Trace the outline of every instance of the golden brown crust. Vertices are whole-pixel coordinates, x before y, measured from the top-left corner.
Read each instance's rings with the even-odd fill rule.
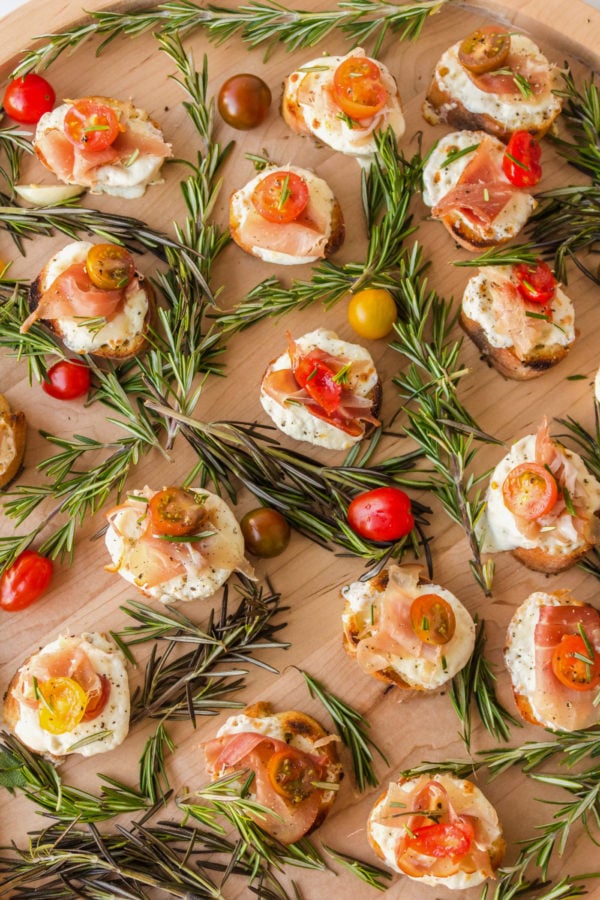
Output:
[[[16,690],[19,678],[19,669],[13,676],[4,695],[3,712],[4,722],[13,733],[20,718],[20,710],[18,702],[16,698]],[[22,665],[26,665],[32,657],[30,656]]]
[[[5,397],[0,393],[0,488],[3,488],[10,483],[20,470],[26,447],[27,425],[25,414],[21,411],[12,411]]]
[[[570,568],[576,564],[579,560],[592,546],[589,542],[585,544],[572,553],[559,555],[550,553],[540,548],[529,548],[531,549],[519,548],[513,549],[511,552],[514,557],[531,570],[548,574],[556,574]]]
[[[519,358],[513,348],[496,348],[489,343],[484,330],[480,324],[469,317],[461,310],[459,317],[459,322],[466,334],[470,337],[481,352],[486,361],[505,377],[515,380],[524,381],[538,377],[566,357],[570,347],[557,344],[552,344],[539,348],[534,356],[524,359]]]
[[[473,251],[484,250],[489,248],[501,246],[512,240],[515,236],[508,234],[504,236],[500,236],[496,233],[492,233],[485,235],[470,226],[461,215],[459,209],[445,214],[439,218],[450,234],[459,245],[466,249]]]

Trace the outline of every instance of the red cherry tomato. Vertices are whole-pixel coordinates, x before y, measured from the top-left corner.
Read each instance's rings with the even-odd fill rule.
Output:
[[[556,290],[556,280],[549,266],[543,260],[537,260],[534,265],[520,264],[515,267],[515,273],[518,283],[518,291],[526,301],[543,304],[552,299]]]
[[[376,62],[366,57],[348,57],[336,68],[333,78],[333,91],[334,97],[341,110],[352,119],[359,120],[371,117],[381,110],[387,101],[387,91],[381,77],[381,71]]]
[[[269,174],[259,181],[253,191],[251,199],[254,207],[261,216],[268,221],[282,224],[296,220],[308,204],[309,196],[308,187],[305,180],[298,175],[290,171],[277,171]]]
[[[600,685],[600,655],[592,649],[591,655],[582,636],[573,634],[563,635],[553,652],[552,659],[552,670],[557,679],[566,687],[579,691],[592,691]]]
[[[52,110],[55,100],[55,93],[52,87],[46,79],[34,73],[30,73],[16,79],[9,83],[4,94],[3,106],[7,114],[13,119],[22,123],[33,124],[37,123],[43,114]]]
[[[353,499],[348,508],[348,523],[352,529],[363,538],[379,542],[394,541],[408,535],[414,526],[414,520],[411,509],[411,503],[409,497],[400,489],[392,486],[377,488],[359,495]]]
[[[89,390],[91,380],[89,367],[81,360],[60,360],[47,371],[48,380],[42,381],[42,389],[53,398],[63,400],[72,400],[87,394]]]
[[[542,176],[542,168],[540,164],[541,154],[541,148],[536,139],[528,131],[517,131],[512,134],[502,160],[503,171],[508,180],[517,187],[531,187],[537,184]]]
[[[218,109],[221,116],[226,123],[237,130],[249,130],[258,126],[265,120],[271,104],[271,91],[265,82],[256,75],[244,73],[230,77],[220,88],[218,96]]]
[[[436,858],[447,858],[452,862],[456,862],[464,857],[469,851],[473,842],[474,832],[472,825],[466,820],[460,819],[454,823],[440,823],[428,825],[416,829],[406,842],[406,847],[424,855]]]
[[[53,570],[53,564],[51,560],[32,550],[24,550],[15,560],[12,565],[5,570],[0,579],[0,608],[10,612],[23,610],[37,600],[47,589],[51,581]]]
[[[547,514],[555,505],[558,495],[557,483],[552,473],[543,466],[537,463],[532,462],[519,464],[509,472],[502,485],[502,494],[504,503],[507,508],[514,515],[527,520],[533,521]]]
[[[94,100],[85,98],[75,101],[67,111],[64,120],[64,130],[67,137],[73,144],[84,150],[92,152],[105,150],[113,144],[120,131],[119,121],[115,110],[111,107]]]
[[[335,380],[335,373],[324,363],[308,356],[301,359],[294,369],[294,376],[300,387],[304,388],[313,399],[330,415],[338,408],[342,392],[342,386],[340,382]]]

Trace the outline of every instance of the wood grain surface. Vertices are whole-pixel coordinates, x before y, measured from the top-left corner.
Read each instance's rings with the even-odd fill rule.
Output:
[[[301,666],[362,712],[371,724],[373,738],[387,754],[391,766],[376,764],[382,787],[404,768],[429,760],[466,757],[457,719],[445,690],[427,696],[385,687],[362,674],[342,650],[340,588],[363,573],[362,560],[330,554],[296,534],[284,555],[256,565],[258,575],[268,574],[288,609],[283,637],[291,648],[264,655],[279,671],[278,676],[252,667],[241,701],[269,700],[279,709],[293,707],[309,712],[330,727],[326,712],[310,698],[295,666]],[[216,48],[200,30],[185,39],[199,66],[206,52],[213,93],[229,75],[245,70],[262,75],[275,98],[266,124],[247,134],[217,124],[221,141],[236,140],[214,217],[225,224],[229,192],[251,178],[254,170],[243,154],[268,152],[271,159],[312,168],[330,183],[344,210],[348,236],[335,261],[363,260],[366,243],[358,163],[288,131],[277,111],[280,86],[287,73],[323,52],[345,53],[348,46],[337,32],[312,51],[275,51],[265,65],[261,50],[251,51],[236,38]],[[388,37],[380,56],[397,78],[408,121],[402,146],[409,155],[416,151],[416,135],[422,131],[425,149],[445,130],[425,125],[419,108],[435,63],[444,49],[484,19],[498,18],[532,34],[552,61],[570,60],[579,79],[599,64],[600,14],[578,0],[484,0],[465,4],[451,3],[427,22],[417,43],[406,44]],[[529,384],[507,381],[482,363],[475,347],[465,338],[461,356],[471,373],[461,381],[461,398],[481,427],[507,443],[535,430],[543,414],[551,419],[569,414],[590,429],[594,425],[593,380],[597,368],[600,291],[571,268],[568,289],[575,302],[579,338],[565,362]],[[108,560],[103,541],[90,540],[104,522],[101,513],[79,529],[72,566],[58,565],[50,592],[24,614],[0,614],[0,692],[4,691],[15,670],[30,653],[64,630],[120,630],[128,622],[119,606],[138,595],[124,581],[104,568]],[[183,93],[172,77],[174,68],[150,35],[114,40],[98,58],[94,39],[53,63],[50,76],[58,98],[99,94],[131,99],[160,122],[177,158],[195,158],[198,141],[181,105]],[[488,623],[488,654],[497,668],[499,696],[512,711],[514,707],[501,653],[506,627],[514,609],[534,590],[569,588],[579,600],[597,602],[598,582],[578,569],[548,579],[527,570],[506,554],[498,555],[493,599],[486,599],[470,574],[465,536],[434,503],[432,551],[436,578]],[[195,413],[198,419],[266,420],[257,396],[264,366],[284,348],[286,328],[298,335],[324,324],[346,339],[357,340],[347,322],[345,300],[326,313],[319,304],[278,321],[267,320],[230,341],[224,359],[227,377],[208,381]],[[30,428],[22,485],[39,481],[36,466],[52,452],[38,431],[108,437],[117,433],[100,406],[54,401],[28,382],[26,363],[0,356],[0,388],[14,408],[25,410]],[[554,799],[562,794],[532,783],[516,770],[488,784],[483,776],[479,784],[498,810],[508,843],[507,864],[516,859],[518,841],[533,836],[535,825],[551,819],[552,810],[534,798]],[[83,21],[80,0],[33,0],[1,21],[0,83],[4,83],[24,47],[35,45],[35,36]],[[365,820],[380,788],[358,794],[347,776],[333,810],[316,837],[342,851],[376,863],[366,839]],[[143,199],[124,202],[111,197],[89,198],[101,210],[125,212],[168,232],[185,215],[179,187],[186,168],[177,164],[166,167],[164,184],[150,188]],[[470,273],[451,264],[469,254],[456,248],[440,224],[425,221],[428,212],[418,197],[413,208],[420,236],[431,259],[430,282],[446,299],[458,301]],[[98,791],[97,771],[131,782],[145,741],[155,724],[137,724],[120,750],[86,760],[71,758],[60,769],[66,782]],[[311,276],[309,267],[275,270],[230,245],[214,269],[213,286],[222,288],[221,305],[233,306],[251,286],[272,273],[286,281]],[[213,735],[227,713],[201,721],[195,732],[187,721],[168,725],[178,749],[169,760],[170,783],[178,790],[207,782],[198,744]],[[180,483],[196,462],[192,450],[180,437],[167,460],[159,454],[146,455],[129,479],[128,488]],[[377,896],[374,892],[335,864],[326,873],[292,871],[306,898]],[[67,241],[61,236],[26,242],[26,256],[18,256],[6,232],[0,232],[0,258],[13,260],[12,275],[33,280],[49,256]],[[32,804],[3,792],[0,844],[25,844],[27,831],[44,823]],[[392,379],[404,362],[384,341],[368,342],[384,384],[383,418],[388,421],[399,405]],[[563,858],[552,861],[551,877],[590,870],[597,849],[577,828]],[[401,900],[452,897],[452,893],[395,876],[385,896]],[[549,149],[545,149],[544,187],[580,180]],[[484,471],[505,452],[500,448],[485,447],[477,454],[477,471]],[[85,9],[137,9],[147,3],[87,1]],[[52,181],[37,163],[29,160],[22,181]],[[513,743],[547,737],[540,728],[513,729]],[[185,606],[186,615],[204,622],[210,600]],[[402,453],[410,448],[405,440],[387,438],[382,454]],[[241,489],[236,513],[239,517],[257,502]],[[491,747],[491,738],[478,726],[472,750]],[[139,260],[139,268],[150,277],[156,263],[150,253]],[[248,896],[247,885],[230,883],[228,898]],[[318,452],[324,463],[340,464],[340,454]],[[129,674],[132,686],[141,682],[143,665]],[[0,531],[11,535],[15,525],[3,516]],[[304,0],[303,8],[330,7],[323,2]],[[474,889],[460,895],[475,899],[481,891]],[[282,436],[282,443],[304,449]]]

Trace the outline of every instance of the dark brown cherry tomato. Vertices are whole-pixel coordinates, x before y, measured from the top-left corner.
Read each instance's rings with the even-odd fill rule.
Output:
[[[459,46],[458,57],[461,64],[473,74],[482,74],[502,67],[507,60],[510,50],[510,34],[495,25],[490,25],[475,30],[464,39]]]
[[[247,512],[243,517],[240,524],[246,550],[251,554],[260,558],[272,558],[282,553],[288,547],[291,531],[289,523],[279,511],[266,507],[260,507]]]
[[[526,301],[543,304],[552,299],[556,290],[556,280],[548,264],[538,259],[534,265],[518,264],[515,268],[515,273],[518,283],[518,291]]]
[[[53,564],[50,559],[32,550],[26,550],[19,554],[11,566],[6,569],[0,579],[0,608],[10,612],[23,610],[39,599],[49,586],[53,571]]]
[[[319,404],[329,416],[339,407],[342,391],[342,384],[335,379],[335,373],[322,361],[307,356],[301,359],[294,369],[294,376],[299,385]]]
[[[267,116],[271,102],[271,92],[266,83],[260,78],[252,74],[243,73],[230,77],[221,87],[218,95],[217,104],[220,115],[227,124],[238,130],[250,130],[261,124]]]
[[[60,360],[47,371],[48,380],[42,380],[42,388],[48,395],[60,400],[72,400],[87,394],[91,383],[90,371],[87,365],[81,360]]]
[[[504,504],[513,515],[532,521],[537,519],[551,511],[555,504],[558,496],[558,489],[556,480],[550,471],[542,465],[534,462],[527,462],[518,465],[509,472],[502,485],[502,493]]]
[[[552,659],[552,670],[557,679],[566,687],[579,691],[592,691],[600,685],[600,655],[592,649],[591,655],[582,636],[573,634],[563,636],[553,652]]]
[[[261,216],[268,221],[282,224],[291,222],[298,218],[307,205],[309,198],[308,187],[305,180],[295,173],[288,171],[279,171],[271,173],[257,183],[253,191],[251,199],[254,207]]]
[[[542,177],[542,168],[540,164],[541,154],[541,147],[535,138],[528,131],[517,131],[512,134],[502,159],[502,166],[504,174],[511,183],[517,187],[531,187],[536,185]]]
[[[117,290],[125,288],[133,278],[135,271],[135,264],[132,256],[126,248],[118,244],[100,243],[92,246],[88,252],[86,259],[86,271],[93,285],[102,290]]]
[[[170,487],[156,493],[149,501],[150,522],[153,533],[168,536],[183,536],[196,534],[210,526],[208,515],[204,505],[204,495],[181,487]]]
[[[387,101],[387,91],[381,77],[381,71],[376,62],[366,57],[355,57],[351,56],[342,61],[335,71],[333,78],[333,92],[335,100],[343,112],[352,119],[359,120],[371,117],[381,110]]]
[[[465,819],[460,818],[454,823],[441,823],[426,825],[413,831],[406,841],[405,848],[413,850],[424,855],[436,858],[447,858],[452,862],[456,862],[464,857],[470,851],[474,836],[473,826]]]
[[[34,73],[29,73],[10,82],[6,89],[3,100],[3,107],[8,115],[16,121],[28,124],[36,124],[43,114],[52,110],[55,100],[55,93],[52,87],[46,79]]]
[[[419,639],[428,644],[437,645],[443,645],[449,642],[454,635],[456,626],[454,611],[449,603],[439,595],[431,593],[418,595],[412,602],[410,610],[410,621],[414,632]]]
[[[120,131],[118,116],[112,107],[91,99],[84,98],[76,101],[67,111],[64,120],[64,131],[67,137],[73,144],[86,151],[93,152],[105,150],[113,144]]]
[[[348,523],[354,532],[364,538],[378,542],[384,542],[397,540],[409,534],[414,525],[410,499],[401,489],[392,486],[377,488],[358,495],[353,499],[348,508]]]
[[[267,764],[267,775],[270,783],[276,792],[294,804],[298,804],[314,793],[316,789],[314,783],[320,781],[322,768],[307,755],[289,747],[274,753]]]

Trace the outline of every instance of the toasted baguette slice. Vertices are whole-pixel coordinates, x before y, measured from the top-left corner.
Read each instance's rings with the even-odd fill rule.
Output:
[[[21,411],[12,411],[5,397],[0,393],[0,488],[4,488],[17,474],[21,466],[26,446],[27,424],[25,414]]]

